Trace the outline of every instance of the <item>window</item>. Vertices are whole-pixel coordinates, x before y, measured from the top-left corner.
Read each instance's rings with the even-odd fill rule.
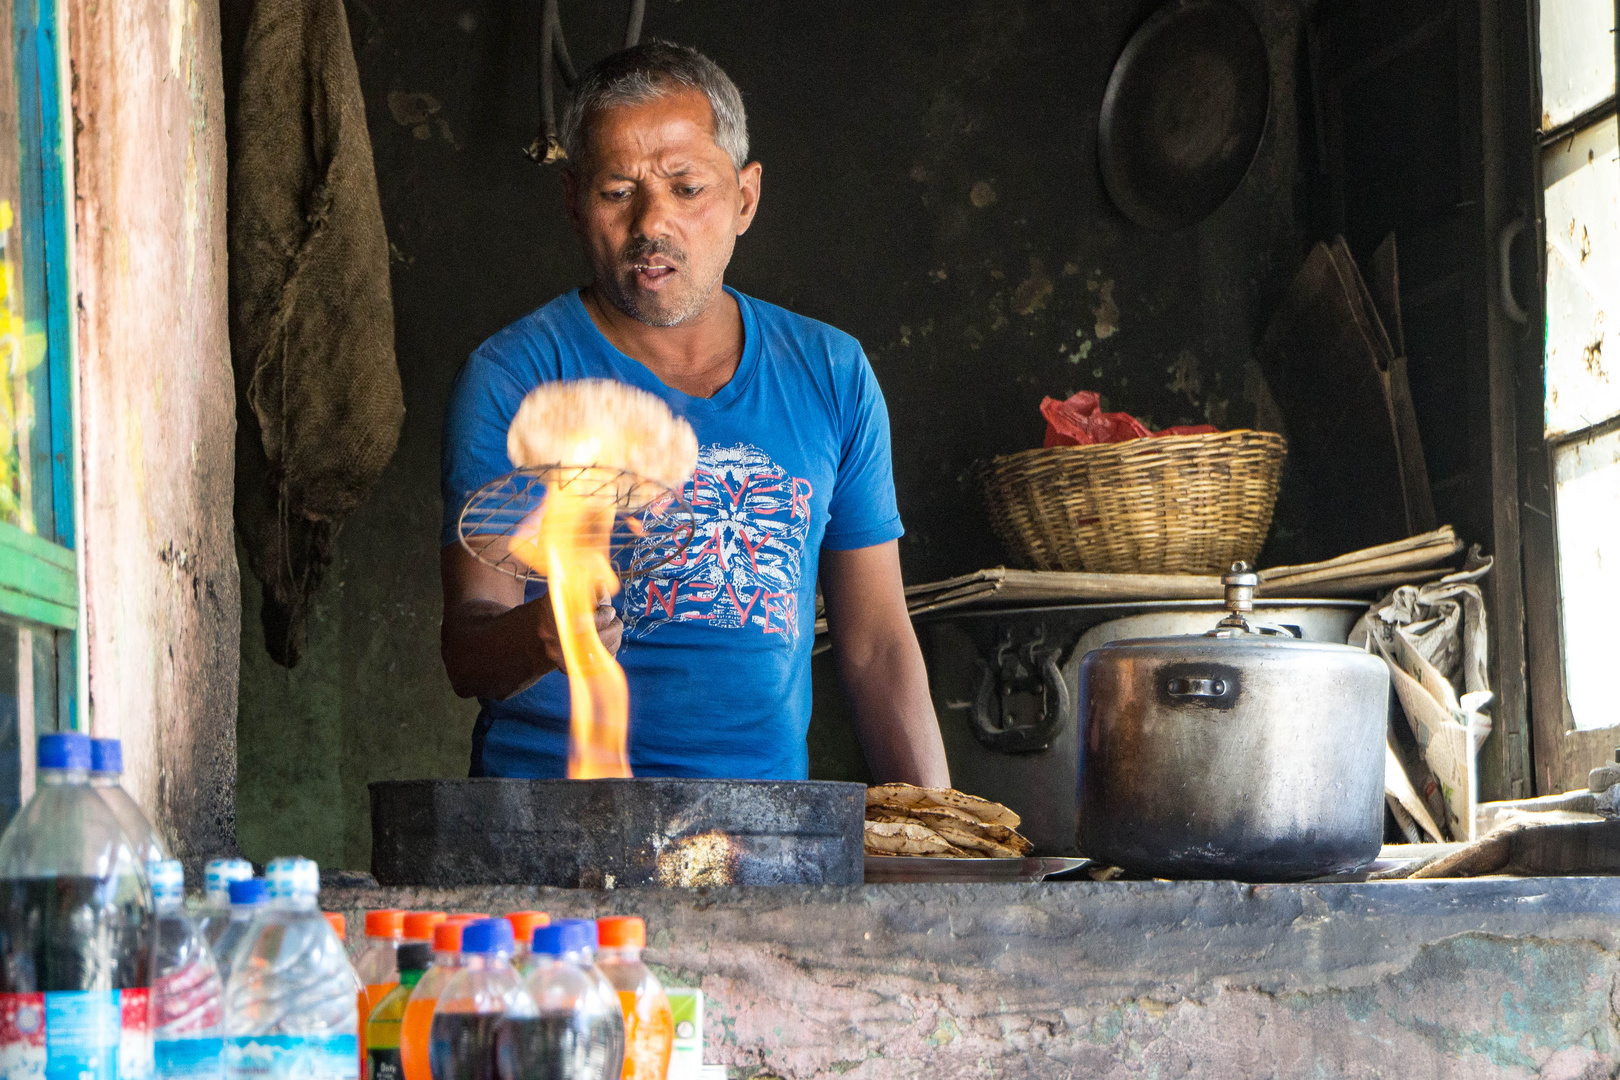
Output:
[[[75,469],[68,297],[69,207],[63,152],[63,104],[58,14],[53,0],[0,0],[0,820],[6,819],[31,788],[33,735],[38,731],[75,727],[76,675],[74,636],[79,616],[79,588],[74,543]]]
[[[1551,451],[1562,628],[1564,688],[1574,729],[1587,732],[1620,725],[1620,710],[1607,682],[1620,632],[1615,616],[1620,610],[1620,136],[1616,115],[1616,0],[1541,0],[1540,31],[1542,184],[1546,242],[1545,435]]]

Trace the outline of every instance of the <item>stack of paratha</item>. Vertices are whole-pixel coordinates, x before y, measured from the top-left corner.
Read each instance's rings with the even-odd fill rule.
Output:
[[[922,788],[903,783],[869,788],[866,797],[865,853],[869,855],[895,855],[964,858],[1022,858],[1033,851],[1031,843],[1016,831],[1021,818],[1006,806],[950,789]]]

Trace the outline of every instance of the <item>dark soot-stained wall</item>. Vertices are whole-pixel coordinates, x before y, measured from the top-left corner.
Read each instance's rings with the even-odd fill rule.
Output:
[[[976,460],[1041,444],[1040,398],[1092,388],[1156,426],[1185,422],[1252,425],[1264,395],[1251,347],[1304,251],[1296,216],[1295,7],[1279,0],[1251,4],[1271,44],[1274,112],[1258,158],[1238,194],[1203,225],[1176,235],[1151,234],[1125,221],[1103,193],[1095,156],[1097,116],[1110,69],[1131,30],[1154,8],[1151,0],[931,2],[903,0],[764,5],[748,0],[652,0],[646,32],[702,48],[730,72],[747,101],[754,155],[764,163],[763,206],[727,277],[738,289],[844,328],[863,342],[889,401],[907,581],[922,582],[1003,562],[970,480]],[[409,410],[399,453],[370,502],[343,527],[336,563],[314,607],[307,658],[292,672],[277,668],[263,652],[256,583],[244,576],[238,822],[243,849],[256,859],[298,850],[329,864],[360,868],[369,864],[368,782],[382,778],[465,775],[475,705],[452,696],[438,657],[438,465],[442,409],[452,378],[469,351],[498,328],[583,281],[584,269],[560,206],[558,176],[520,154],[536,130],[535,57],[539,1],[349,0],[349,10],[392,249],[398,353]],[[864,778],[834,674],[818,659],[811,765],[817,776]],[[577,63],[601,57],[622,32],[623,4],[570,2],[562,13]]]

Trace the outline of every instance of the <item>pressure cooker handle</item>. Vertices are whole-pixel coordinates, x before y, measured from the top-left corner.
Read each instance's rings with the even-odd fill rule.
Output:
[[[1009,754],[1038,752],[1046,750],[1072,708],[1068,685],[1059,667],[1056,652],[1049,652],[1040,659],[1039,667],[1043,692],[1043,708],[1040,718],[1032,723],[1010,723],[999,701],[1000,680],[994,666],[980,659],[981,677],[970,714],[970,725],[976,738],[987,748]]]

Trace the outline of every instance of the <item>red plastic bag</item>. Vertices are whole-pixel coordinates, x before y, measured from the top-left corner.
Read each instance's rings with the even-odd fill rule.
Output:
[[[1151,432],[1137,419],[1124,412],[1104,413],[1100,412],[1100,397],[1096,392],[1082,391],[1061,402],[1049,397],[1043,399],[1040,410],[1048,422],[1043,447],[1051,447],[1123,442],[1138,438],[1148,438],[1165,435],[1179,435],[1212,433],[1218,430],[1210,425],[1189,425],[1166,428],[1158,432]]]

